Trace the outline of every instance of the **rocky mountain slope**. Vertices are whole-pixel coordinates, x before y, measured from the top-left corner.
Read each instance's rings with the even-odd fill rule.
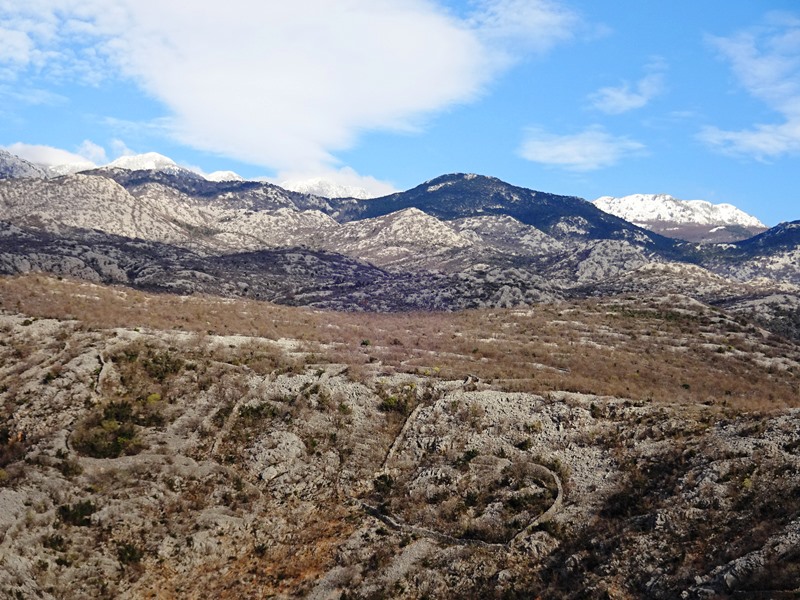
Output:
[[[336,314],[214,297],[160,295],[31,275],[0,278],[0,593],[7,597],[72,598],[214,597],[349,598],[395,597],[570,598],[635,597],[662,598],[793,597],[800,589],[800,465],[798,459],[800,347],[681,295],[548,304],[536,308],[438,314]]]
[[[749,239],[730,245],[722,245],[707,253],[706,263],[715,270],[723,274],[731,274],[740,279],[746,279],[763,277],[778,281],[800,284],[798,269],[800,254],[800,220],[781,224]]]
[[[791,223],[778,226],[756,237],[731,244],[691,244],[664,237],[602,211],[584,200],[520,188],[490,177],[462,174],[444,175],[412,189],[377,199],[327,198],[289,191],[268,183],[236,180],[210,181],[156,154],[126,158],[116,165],[50,179],[21,177],[0,180],[0,270],[6,274],[42,271],[151,289],[235,295],[345,310],[461,309],[470,307],[527,305],[567,297],[590,297],[635,288],[637,293],[650,293],[667,288],[689,294],[701,301],[757,310],[764,326],[773,318],[776,332],[793,332],[800,329],[796,310],[800,272],[797,256],[800,246]],[[683,282],[685,268],[694,264],[693,290]],[[631,273],[660,273],[633,283]],[[708,290],[725,288],[726,295],[713,298]]]
[[[595,206],[606,212],[617,216],[637,225],[665,236],[695,242],[710,242],[721,243],[739,241],[761,233],[768,228],[756,218],[729,204],[714,204],[701,200],[680,200],[665,194],[634,194],[623,197],[602,196],[594,201]]]
[[[339,202],[334,217],[345,221],[380,216],[408,208],[416,208],[439,219],[447,221],[476,216],[507,215],[557,238],[606,239],[620,239],[651,248],[668,249],[673,246],[672,242],[599,210],[590,203],[578,198],[544,193],[514,186],[495,178],[470,174],[452,174],[439,177],[407,191],[367,201]]]
[[[341,310],[395,311],[400,310],[448,310],[536,303],[562,297],[558,289],[537,275],[517,269],[477,265],[456,274],[425,272],[393,272],[335,253],[307,248],[278,248],[218,256],[208,256],[175,246],[82,230],[70,230],[68,238],[0,223],[0,271],[7,273],[45,272],[95,282],[124,284],[138,289],[186,294],[211,294],[268,300],[285,304]]]
[[[43,178],[47,176],[46,170],[5,150],[0,147],[0,179],[25,178]]]

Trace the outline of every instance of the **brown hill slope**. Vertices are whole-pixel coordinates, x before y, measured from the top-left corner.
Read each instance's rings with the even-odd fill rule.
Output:
[[[704,597],[766,590],[774,597],[800,587],[800,480],[798,395],[800,352],[795,345],[682,296],[647,300],[628,298],[546,305],[530,310],[478,311],[454,314],[345,315],[229,299],[157,295],[36,276],[0,279],[0,434],[0,590],[9,597],[80,598],[111,597],[463,597]]]

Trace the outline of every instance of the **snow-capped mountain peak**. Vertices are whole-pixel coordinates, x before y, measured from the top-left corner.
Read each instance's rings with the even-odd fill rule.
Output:
[[[730,204],[715,204],[702,200],[680,200],[666,194],[635,194],[622,197],[603,196],[595,200],[594,204],[602,210],[636,224],[646,224],[656,222],[718,226],[733,225],[748,227],[767,228],[761,221]]]
[[[161,170],[165,168],[175,168],[179,166],[171,159],[165,156],[155,152],[143,153],[145,154],[121,156],[107,165],[109,167],[126,169],[131,170]]]
[[[232,171],[216,171],[204,176],[208,181],[217,182],[240,181],[244,181],[244,178]]]
[[[339,183],[324,177],[313,177],[306,179],[293,179],[281,181],[277,184],[284,189],[301,193],[314,195],[326,198],[348,198],[367,199],[374,196],[365,189],[361,187]]]

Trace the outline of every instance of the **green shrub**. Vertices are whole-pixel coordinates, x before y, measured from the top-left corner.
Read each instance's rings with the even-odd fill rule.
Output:
[[[102,419],[98,424],[97,419],[92,419],[76,431],[73,437],[72,442],[75,449],[82,454],[96,458],[116,458],[123,455],[133,455],[145,448],[138,436],[139,427],[129,422],[121,422],[115,419]]]
[[[97,510],[94,504],[90,501],[81,501],[73,505],[63,505],[58,507],[57,514],[63,523],[76,526],[90,526],[91,522],[90,518]]]
[[[52,535],[45,537],[42,543],[44,547],[52,550],[59,551],[64,551],[67,545],[65,540],[62,535],[56,534],[52,534]]]
[[[150,353],[142,362],[142,366],[147,374],[158,382],[162,383],[171,375],[178,374],[184,365],[184,360],[179,357],[173,355],[167,351],[162,352]]]
[[[456,459],[455,464],[456,467],[464,468],[475,458],[479,455],[479,450],[472,448],[474,449],[469,449],[464,452],[463,455]]]
[[[386,474],[382,474],[374,479],[373,484],[376,493],[383,496],[389,493],[392,489],[394,485],[394,479],[390,475]]]
[[[117,548],[117,558],[122,565],[136,564],[140,562],[144,555],[144,551],[135,545],[127,542],[118,543]]]
[[[84,471],[81,466],[77,461],[69,459],[64,459],[59,462],[56,467],[65,477],[71,477],[79,475]]]
[[[156,392],[143,399],[135,401],[123,400],[109,403],[94,412],[76,429],[72,439],[75,449],[82,454],[98,458],[115,458],[120,456],[136,454],[145,448],[139,437],[141,427],[158,426],[164,423],[164,418],[160,412],[161,406],[161,396]]]
[[[525,451],[529,450],[532,446],[532,442],[530,438],[526,438],[514,444],[516,445],[514,446],[521,450]]]

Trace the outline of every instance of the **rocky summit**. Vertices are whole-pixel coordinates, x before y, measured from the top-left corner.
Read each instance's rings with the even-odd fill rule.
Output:
[[[575,198],[530,190],[478,175],[449,174],[381,199],[327,198],[233,177],[204,178],[156,155],[66,175],[49,174],[0,154],[0,563],[0,596],[11,598],[664,598],[791,598],[800,594],[800,227],[792,221],[731,243],[701,243],[667,237]]]

